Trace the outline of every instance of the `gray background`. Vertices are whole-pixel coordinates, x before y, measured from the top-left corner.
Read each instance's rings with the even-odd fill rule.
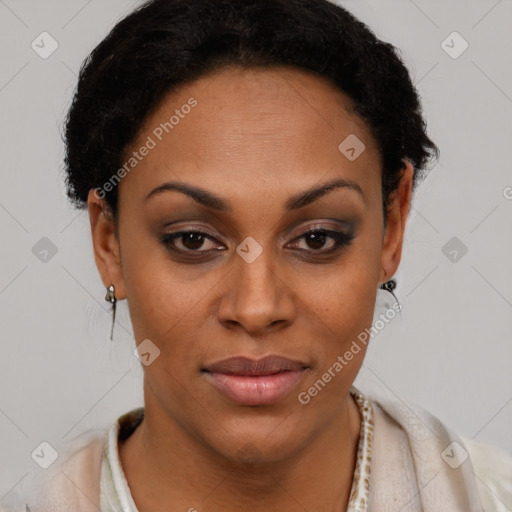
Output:
[[[512,0],[446,1],[408,0],[340,2],[374,30],[378,36],[398,46],[421,93],[431,136],[441,148],[441,159],[417,193],[407,230],[397,292],[404,312],[375,337],[356,383],[363,391],[376,389],[390,397],[423,406],[464,436],[512,449],[512,335],[512,171],[510,162],[512,98]],[[57,446],[88,429],[108,426],[123,412],[142,404],[141,368],[132,353],[133,341],[125,300],[119,303],[114,343],[109,340],[111,315],[93,258],[87,213],[73,211],[67,202],[63,187],[61,127],[81,62],[120,17],[139,3],[125,0],[0,0],[0,106],[1,110],[0,265],[0,308],[2,334],[0,366],[0,504],[31,473],[42,471],[30,455],[43,440]],[[42,59],[30,46],[43,30],[49,32],[60,46],[48,59]],[[441,43],[456,30],[470,45],[456,60],[447,54]],[[37,249],[43,236],[51,240],[57,252],[44,257]],[[385,291],[379,298],[376,315],[384,311]],[[461,49],[460,40],[447,41],[454,51]]]

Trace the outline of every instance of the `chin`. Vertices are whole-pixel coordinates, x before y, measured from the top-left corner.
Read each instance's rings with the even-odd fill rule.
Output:
[[[307,434],[299,431],[298,426],[288,424],[284,426],[285,414],[281,419],[270,422],[253,422],[245,429],[240,425],[225,429],[226,435],[221,439],[206,439],[205,441],[221,456],[232,461],[245,464],[272,463],[291,457],[307,442]],[[225,430],[221,427],[217,430]]]

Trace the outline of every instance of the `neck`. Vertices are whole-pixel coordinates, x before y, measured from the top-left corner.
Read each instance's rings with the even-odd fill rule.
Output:
[[[162,417],[156,408],[146,406],[144,421],[119,448],[120,456],[127,481],[139,512],[149,512],[155,510],[201,510],[230,512],[245,507],[254,512],[273,510],[323,510],[337,512],[346,510],[349,499],[356,459],[360,428],[360,414],[352,396],[348,393],[339,412],[320,432],[315,432],[306,445],[286,456],[274,460],[261,459],[247,447],[244,461],[227,459],[166,416]]]

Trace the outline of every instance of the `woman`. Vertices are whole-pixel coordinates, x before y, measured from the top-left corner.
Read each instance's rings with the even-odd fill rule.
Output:
[[[100,510],[109,512],[266,510],[393,511],[504,511],[512,508],[512,457],[503,451],[463,439],[426,411],[372,399],[353,386],[367,349],[378,287],[393,291],[412,194],[437,146],[428,138],[416,90],[392,45],[380,41],[347,11],[325,0],[153,0],[120,21],[84,64],[66,127],[67,194],[78,207],[88,206],[95,258],[110,303],[127,299],[138,352],[144,371],[144,408],[126,414],[104,435],[89,439],[53,468],[40,493],[27,500],[27,510]],[[396,315],[401,307],[396,301],[388,310]]]

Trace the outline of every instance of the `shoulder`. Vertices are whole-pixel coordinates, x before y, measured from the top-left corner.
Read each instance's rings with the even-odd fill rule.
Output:
[[[481,502],[481,508],[471,508],[471,510],[481,510],[485,512],[512,512],[512,451],[490,445],[483,444],[461,436],[448,425],[429,411],[414,403],[408,403],[373,392],[366,395],[374,412],[376,443],[381,445],[380,460],[389,459],[408,460],[404,453],[409,453],[417,478],[427,480],[438,473],[444,475],[442,480],[443,494],[461,495],[463,489],[470,503]],[[386,460],[384,465],[389,467],[390,461]],[[395,450],[403,453],[394,454]]]
[[[512,451],[486,444],[462,437],[467,451],[472,462],[477,485],[482,502],[485,511],[502,512],[507,512],[512,510]]]
[[[108,428],[92,430],[80,436],[70,443],[61,451],[57,460],[39,481],[32,482],[28,488],[30,492],[23,496],[23,511],[38,512],[98,512],[101,508],[101,487],[102,471],[110,466],[104,462],[109,458],[106,453],[109,449],[110,456],[114,455],[117,461],[117,445],[118,439],[127,438],[142,420],[144,415],[144,408],[138,408],[123,414]]]
[[[106,430],[82,435],[61,451],[57,460],[44,474],[40,474],[32,478],[26,493],[23,497],[25,503],[31,512],[67,512],[71,510],[75,512],[98,512],[100,502],[100,483],[101,466]]]

